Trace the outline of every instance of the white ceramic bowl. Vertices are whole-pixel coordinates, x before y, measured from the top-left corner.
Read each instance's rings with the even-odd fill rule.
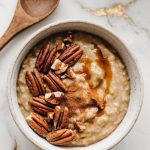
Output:
[[[95,149],[104,150],[112,148],[115,145],[121,141],[134,125],[137,118],[139,114],[141,108],[143,95],[143,85],[140,73],[136,62],[132,55],[125,45],[114,35],[109,31],[97,25],[89,23],[90,22],[72,21],[67,21],[63,22],[55,23],[44,27],[36,32],[29,38],[27,40],[25,44],[21,50],[17,58],[14,58],[14,62],[10,70],[8,81],[8,90],[9,104],[12,115],[16,123],[25,136],[36,145],[42,149],[49,150],[55,149],[56,150],[62,150],[67,148],[62,147],[58,147],[50,144],[44,139],[39,136],[31,130],[31,129],[27,124],[20,110],[17,102],[16,87],[16,82],[19,70],[22,62],[25,57],[31,48],[37,43],[41,40],[48,36],[49,36],[54,33],[67,30],[79,30],[88,32],[96,35],[101,37],[107,41],[115,48],[125,64],[126,65],[130,80],[131,88],[131,92],[129,105],[127,113],[124,118],[123,120],[117,128],[111,135],[100,141],[92,145],[85,147],[74,147],[68,148],[66,149],[84,150],[84,149],[88,150]]]

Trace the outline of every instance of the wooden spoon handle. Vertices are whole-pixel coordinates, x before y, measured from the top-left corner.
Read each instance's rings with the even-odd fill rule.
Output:
[[[8,29],[5,33],[0,39],[0,50],[11,40],[13,36],[14,36],[20,31],[24,28],[25,28],[25,25],[23,24],[19,24],[18,20],[17,23],[15,18],[14,18],[11,24]]]
[[[32,24],[33,24],[32,21],[32,19],[25,13],[20,4],[20,2],[18,2],[16,9],[15,14],[11,23],[9,27],[5,33],[0,39],[0,52],[2,49],[12,38],[13,37],[19,32],[28,26]],[[25,21],[28,20],[28,22]]]

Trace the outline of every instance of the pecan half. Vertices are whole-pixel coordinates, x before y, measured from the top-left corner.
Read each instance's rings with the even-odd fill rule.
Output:
[[[45,90],[41,75],[40,74],[37,70],[38,69],[35,69],[31,72],[27,71],[25,77],[27,85],[32,95],[35,96],[43,95],[45,92]]]
[[[44,114],[43,115],[48,113],[49,111],[53,111],[54,109],[46,102],[44,98],[36,97],[32,97],[34,98],[30,99],[28,103],[32,106],[32,109],[36,112],[40,114]]]
[[[50,71],[49,71],[47,75],[44,75],[44,79],[47,84],[52,91],[67,91],[67,87],[66,86],[61,80],[58,76]]]
[[[57,50],[58,49],[54,48],[50,50],[50,43],[48,43],[45,45],[44,46],[40,52],[38,57],[37,58],[35,66],[39,71],[45,73],[49,71],[50,67],[52,64],[56,56]]]
[[[42,69],[45,59],[47,56],[49,52],[50,47],[50,43],[46,43],[43,47],[39,53],[39,54],[36,61],[35,66],[39,71]]]
[[[69,129],[63,129],[55,131],[49,133],[46,138],[51,144],[58,145],[67,145],[71,142],[76,138],[76,134],[73,130]]]
[[[65,93],[61,92],[57,91],[59,92],[46,93],[45,96],[46,103],[47,101],[49,104],[56,105],[60,104],[61,101],[64,100],[64,94]]]
[[[39,124],[45,128],[47,130],[49,130],[49,128],[48,124],[43,116],[39,115],[38,113],[32,112],[31,111],[31,115],[34,120]]]
[[[46,110],[48,109],[39,108],[32,106],[32,110],[35,112],[36,112],[41,115],[46,116],[47,116],[48,111]]]
[[[68,66],[72,66],[79,60],[83,53],[83,50],[80,49],[80,46],[76,45],[73,45],[69,47],[57,58],[64,63],[70,65]]]
[[[80,49],[80,46],[76,45],[73,45],[69,47],[57,58],[62,61],[64,60],[74,53]]]
[[[81,49],[79,50],[65,60],[64,63],[70,65],[68,66],[73,66],[81,57],[83,53],[83,51]]]
[[[56,56],[57,49],[56,48],[52,48],[54,49],[50,50],[49,55],[47,55],[47,58],[45,60],[45,65],[44,63],[42,71],[45,73],[48,71],[49,71],[50,67],[54,61],[54,60]]]
[[[63,107],[65,108],[58,106],[56,106],[54,112],[54,128],[57,129],[61,129],[69,127],[68,126],[68,116],[69,118],[68,114],[69,116],[69,111],[67,107]]]
[[[43,117],[36,113],[32,112],[31,115],[26,118],[27,122],[32,129],[38,134],[43,137],[46,137],[48,133],[49,129],[49,127],[46,121]]]

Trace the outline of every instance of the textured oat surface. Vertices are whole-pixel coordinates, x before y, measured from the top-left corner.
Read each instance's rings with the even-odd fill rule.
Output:
[[[113,131],[118,125],[121,121],[126,113],[128,106],[130,92],[129,79],[125,67],[121,61],[118,56],[111,52],[112,48],[105,43],[100,39],[96,37],[89,35],[85,33],[78,32],[74,34],[74,41],[83,49],[84,53],[82,57],[78,63],[72,68],[76,74],[76,78],[72,81],[69,79],[64,79],[63,81],[66,85],[70,86],[74,85],[83,88],[77,92],[80,96],[83,103],[89,103],[90,99],[89,100],[89,95],[95,98],[97,98],[100,102],[103,97],[106,101],[106,105],[105,110],[101,113],[98,112],[98,108],[95,106],[86,107],[83,112],[82,110],[77,108],[74,114],[70,119],[70,123],[68,127],[73,128],[73,122],[78,121],[83,122],[86,128],[83,132],[77,134],[77,139],[71,145],[77,146],[81,145],[85,146],[96,142],[104,138],[113,132]],[[30,106],[28,105],[28,101],[31,96],[26,85],[25,80],[25,71],[33,69],[38,51],[32,51],[26,58],[23,62],[19,76],[17,84],[18,102],[20,104],[20,108],[24,115],[24,116],[28,116],[30,112]],[[101,64],[100,58],[99,47],[102,51],[103,56],[106,61],[105,64]],[[49,39],[53,39],[52,42],[54,42],[56,37],[52,37]]]

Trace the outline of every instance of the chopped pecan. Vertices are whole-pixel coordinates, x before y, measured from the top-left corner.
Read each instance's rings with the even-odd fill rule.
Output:
[[[44,114],[50,111],[51,111],[55,110],[46,102],[44,98],[37,97],[33,97],[33,98],[29,100],[29,104],[32,106],[33,110],[37,112],[37,113]]]
[[[45,99],[49,104],[56,105],[60,104],[60,103],[64,98],[64,94],[65,93],[61,92],[57,91],[59,92],[46,93],[45,95]]]
[[[56,129],[60,129],[67,128],[68,124],[69,111],[67,107],[63,107],[65,108],[58,106],[56,106],[54,112],[54,128]]]
[[[57,40],[55,44],[56,44],[56,47],[57,51],[60,51],[65,49],[66,47],[64,43],[60,40]]]
[[[46,137],[48,133],[49,129],[49,127],[46,121],[43,117],[36,113],[33,113],[32,111],[31,115],[26,118],[27,122],[32,129],[41,136],[44,137]]]
[[[49,88],[53,91],[67,91],[67,87],[66,86],[61,80],[58,76],[50,71],[49,71],[47,75],[44,75],[44,79],[47,84],[48,84]]]
[[[54,112],[48,112],[47,115],[47,120],[49,123],[53,120],[54,116]]]
[[[76,138],[76,134],[75,131],[74,131],[70,129],[62,129],[60,130],[54,131],[49,133],[46,138],[51,144],[58,145],[67,145],[71,143],[69,142],[71,142]]]
[[[68,68],[68,64],[66,64],[62,62],[58,59],[55,59],[54,63],[52,64],[51,69],[53,69],[54,70],[56,74],[60,74],[64,73],[67,69]]]
[[[66,71],[65,76],[71,79],[73,79],[77,76],[76,75],[72,68],[71,67]]]
[[[86,129],[85,125],[82,124],[84,123],[77,121],[74,123],[75,128],[78,132],[82,132]]]
[[[58,92],[46,93],[45,96],[46,100],[48,98],[54,97],[58,99],[59,100],[63,100],[65,95],[64,94],[63,92],[57,91]]]
[[[67,32],[66,36],[63,41],[64,41],[65,44],[71,44],[73,41],[73,36],[71,31]]]
[[[45,90],[41,75],[40,74],[37,70],[38,69],[34,69],[33,72],[31,72],[27,71],[25,77],[27,85],[32,95],[35,96],[43,95],[45,92]]]

